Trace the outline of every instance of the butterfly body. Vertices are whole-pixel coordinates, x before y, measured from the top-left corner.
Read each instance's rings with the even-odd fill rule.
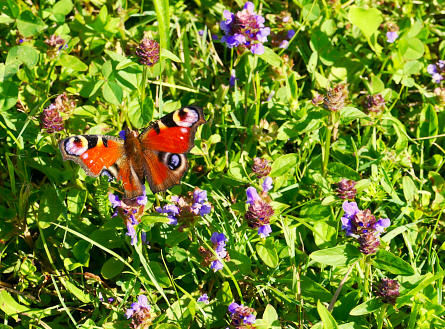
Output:
[[[133,198],[144,194],[144,184],[147,179],[151,190],[155,193],[166,189],[179,183],[188,166],[186,155],[194,145],[194,138],[197,127],[205,122],[201,108],[196,106],[189,106],[168,114],[154,123],[139,135],[136,131],[126,129],[121,138],[113,136],[87,135],[72,136],[60,141],[59,146],[64,160],[71,160],[79,164],[89,176],[96,177],[100,175],[104,175],[115,178],[123,183],[126,198]]]

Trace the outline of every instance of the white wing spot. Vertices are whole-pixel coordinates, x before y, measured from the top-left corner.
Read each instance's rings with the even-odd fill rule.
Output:
[[[82,136],[76,136],[78,137],[73,137],[69,139],[66,143],[65,150],[67,154],[79,156],[81,155],[88,150],[88,143],[84,137]],[[75,143],[76,138],[80,140],[79,141]]]
[[[190,127],[194,124],[199,120],[199,115],[196,111],[196,110],[185,108],[187,109],[183,109],[186,111],[186,117],[182,120],[177,120],[176,124],[179,126],[184,127]]]

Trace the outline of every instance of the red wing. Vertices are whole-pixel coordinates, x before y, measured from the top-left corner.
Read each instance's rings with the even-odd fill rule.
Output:
[[[64,160],[71,160],[79,164],[89,176],[97,177],[103,170],[109,170],[114,175],[115,168],[111,168],[124,154],[124,141],[118,138],[111,136],[85,135],[80,135],[67,138],[59,142],[59,146]]]
[[[124,158],[118,162],[118,170],[117,179],[122,181],[123,186],[125,193],[126,198],[133,198],[138,196],[145,195],[145,190],[144,185],[141,181],[128,160],[128,159]]]
[[[163,117],[157,121],[149,128],[141,134],[139,138],[144,149],[181,154],[189,151],[193,146],[195,133],[198,126],[204,123],[203,112],[201,108],[194,106],[190,106],[173,112]]]

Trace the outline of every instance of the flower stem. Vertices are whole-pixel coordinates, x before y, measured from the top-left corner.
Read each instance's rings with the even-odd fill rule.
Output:
[[[377,320],[377,327],[378,329],[382,329],[383,323],[386,316],[386,312],[388,305],[386,304],[384,304],[383,307],[382,307]]]
[[[329,123],[328,123],[326,132],[325,141],[322,151],[322,166],[323,176],[326,176],[327,172],[327,167],[329,159],[331,142],[332,131],[334,124],[333,124],[335,112],[331,111],[329,119]]]

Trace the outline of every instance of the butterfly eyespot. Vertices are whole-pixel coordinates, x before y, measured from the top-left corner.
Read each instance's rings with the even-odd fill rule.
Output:
[[[183,108],[183,109],[176,111],[173,116],[173,119],[176,124],[181,127],[190,127],[194,125],[199,119],[199,115],[197,111],[191,108]]]
[[[82,154],[88,150],[88,142],[86,138],[82,136],[75,136],[65,140],[64,146],[67,154],[72,155],[78,156]]]
[[[174,170],[181,166],[181,159],[179,155],[177,154],[170,154],[168,157],[167,162],[167,166],[170,168],[168,169]]]

